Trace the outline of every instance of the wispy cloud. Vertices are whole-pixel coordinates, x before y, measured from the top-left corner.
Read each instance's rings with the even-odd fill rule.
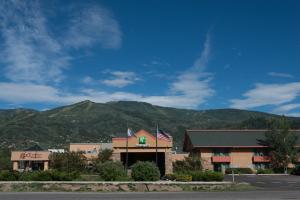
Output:
[[[0,2],[1,34],[4,40],[3,46],[1,52],[5,66],[5,74],[7,78],[13,81],[28,81],[45,82],[49,80],[58,81],[63,78],[62,69],[68,65],[69,57],[63,53],[60,43],[55,40],[46,26],[47,21],[42,12],[38,1],[7,1],[5,0]]]
[[[291,102],[297,98],[300,94],[300,82],[291,82],[293,83],[279,84],[256,84],[255,88],[250,90],[243,94],[244,99],[234,99],[230,100],[231,104],[231,107],[236,108],[242,109],[253,108],[262,106],[271,105],[276,106]]]
[[[70,53],[70,48],[89,47],[99,44],[106,48],[117,48],[121,46],[122,35],[117,22],[109,11],[98,6],[90,5],[83,8],[78,8],[67,12],[73,12],[68,14],[72,16],[64,27],[68,27],[62,31],[62,37],[58,37],[50,27],[41,5],[42,1],[4,0],[0,2],[0,31],[3,41],[0,51],[2,57],[1,61],[4,65],[4,71],[6,78],[14,82],[35,82],[41,84],[52,82],[59,83],[64,77],[64,71],[70,64],[72,57]]]
[[[125,71],[108,71],[104,73],[107,74],[109,74],[110,77],[108,79],[102,80],[102,83],[108,86],[116,87],[121,88],[122,88],[135,83],[137,81],[141,79],[136,75],[136,73],[135,72]]]
[[[285,73],[271,72],[269,72],[268,75],[270,76],[284,78],[293,78],[293,75]]]
[[[204,71],[207,66],[210,54],[210,38],[207,36],[202,53],[190,68],[177,77],[175,81],[171,84],[167,95],[146,95],[128,92],[124,92],[120,91],[112,92],[87,88],[68,93],[55,87],[41,84],[27,83],[28,84],[16,83],[0,83],[0,100],[15,103],[29,103],[36,102],[47,103],[68,104],[89,99],[96,102],[103,102],[124,100],[135,101],[140,101],[162,106],[189,108],[196,108],[214,94],[214,90],[211,88],[210,83],[212,79],[212,75]],[[116,87],[124,87],[129,84],[132,84],[140,78],[133,72],[115,71],[106,71],[105,73],[112,77],[102,81],[104,83]],[[82,81],[88,83],[96,81],[91,77],[86,76]]]
[[[101,44],[103,48],[118,48],[121,46],[122,38],[122,33],[120,30],[118,22],[110,11],[104,8],[94,5],[89,7],[85,7],[79,12],[74,11],[75,15],[71,22],[70,28],[67,33],[67,37],[65,39],[64,44],[71,47],[78,48],[95,45],[96,43]]]
[[[206,101],[206,99],[214,95],[215,91],[211,88],[210,83],[213,78],[212,74],[203,71],[207,68],[207,66],[210,56],[211,49],[210,42],[210,36],[208,32],[205,42],[203,50],[200,56],[196,60],[191,68],[179,75],[176,81],[171,84],[170,90],[174,97],[178,99],[179,97],[181,104],[182,102],[181,98],[186,99],[194,99],[194,101],[188,103],[190,107],[196,107]]]
[[[290,103],[292,104],[287,104],[280,106],[273,110],[275,111],[272,112],[279,114],[286,114],[288,113],[292,110],[300,108],[300,103]]]

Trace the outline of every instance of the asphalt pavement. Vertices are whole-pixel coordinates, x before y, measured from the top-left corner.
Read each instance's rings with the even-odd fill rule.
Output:
[[[0,193],[0,200],[96,200],[100,200],[104,199],[113,200],[123,199],[127,200],[157,200],[155,199],[164,200],[192,200],[201,199],[229,200],[238,200],[236,199],[247,200],[257,199],[272,200],[283,199],[287,200],[300,199],[300,176],[296,176],[274,175],[275,176],[239,175],[241,176],[235,176],[235,182],[247,182],[257,187],[259,189],[251,191],[229,192],[165,192],[131,193],[118,193],[120,192],[112,193],[59,193],[55,192],[51,193]],[[224,180],[228,181],[232,180],[232,176],[226,176]]]
[[[246,192],[192,192],[186,193],[188,192],[158,193],[95,193],[0,193],[0,199],[3,200],[107,200],[117,200],[121,199],[128,200],[188,200],[194,200],[199,199],[204,200],[208,200],[212,199],[217,200],[235,200],[239,199],[245,200],[262,199],[266,200],[293,199],[300,199],[300,191],[248,191]]]
[[[236,175],[235,177],[235,181],[238,182],[247,182],[254,186],[258,187],[259,189],[270,190],[300,190],[300,176],[284,175]],[[230,181],[232,180],[232,176],[230,175],[226,175],[225,177],[225,181]]]

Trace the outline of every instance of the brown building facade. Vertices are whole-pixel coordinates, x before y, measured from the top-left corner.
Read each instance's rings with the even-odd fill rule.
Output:
[[[268,146],[262,145],[262,141],[265,139],[264,135],[267,130],[187,130],[184,139],[183,150],[190,153],[190,155],[199,157],[202,160],[204,169],[224,172],[226,168],[250,168],[254,170],[269,168],[270,164],[269,150]],[[293,130],[296,134],[300,136],[300,130]],[[300,137],[298,137],[297,146],[300,145]]]
[[[25,171],[44,170],[48,170],[49,166],[49,158],[50,152],[46,150],[46,151],[39,147],[39,146],[36,145],[28,149],[21,151],[12,151],[11,154],[11,160],[13,164],[13,170],[18,171]]]
[[[156,162],[156,137],[144,130],[140,130],[132,136],[128,138],[128,165],[129,169],[137,161],[151,161]],[[161,174],[168,174],[173,172],[172,164],[172,139],[169,140],[165,139],[158,139],[157,143],[158,167],[160,168]],[[126,162],[127,142],[127,137],[122,138],[118,137],[112,139],[113,154],[113,159],[116,161],[121,161],[125,166]]]

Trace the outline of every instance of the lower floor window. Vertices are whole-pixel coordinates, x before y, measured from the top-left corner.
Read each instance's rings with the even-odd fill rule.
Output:
[[[228,168],[230,167],[229,163],[215,163],[214,166],[214,171],[216,171],[220,172],[224,171]]]
[[[255,162],[254,167],[256,170],[261,169],[268,169],[270,167],[269,163],[256,163]]]

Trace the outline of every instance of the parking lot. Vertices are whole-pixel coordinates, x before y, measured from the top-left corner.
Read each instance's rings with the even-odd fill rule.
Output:
[[[280,189],[281,190],[300,190],[300,176],[286,175],[235,175],[235,181],[238,182],[247,182],[261,189],[276,190]],[[225,181],[232,181],[232,176],[230,175],[226,175],[225,177]]]

